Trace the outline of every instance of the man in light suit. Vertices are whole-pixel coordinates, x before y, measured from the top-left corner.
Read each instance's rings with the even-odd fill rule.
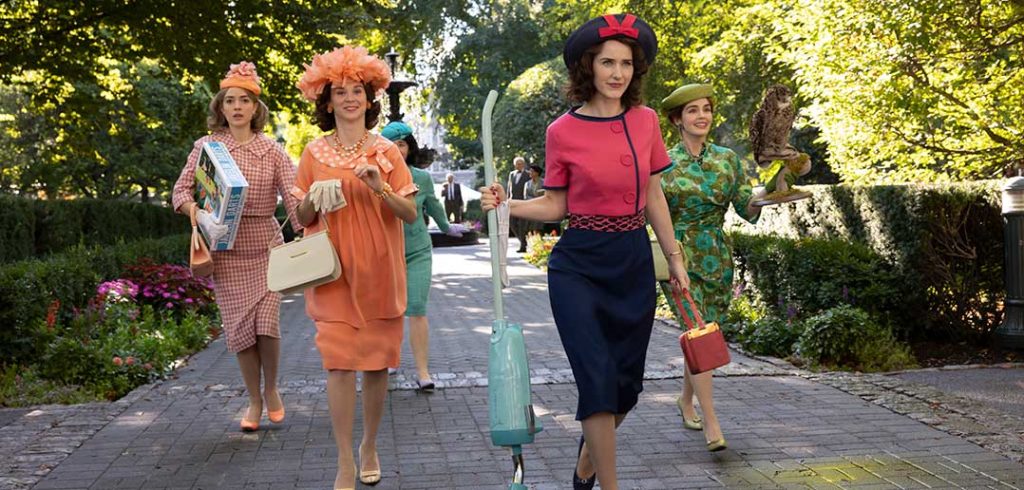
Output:
[[[462,223],[463,199],[461,191],[461,184],[454,182],[454,174],[448,173],[446,177],[447,182],[443,185],[444,203],[445,211],[451,223]]]
[[[526,161],[522,156],[516,156],[513,162],[516,169],[509,173],[508,184],[506,188],[510,199],[524,200],[525,196],[525,189],[526,183],[530,181],[530,176],[526,169]],[[523,219],[513,217],[510,221],[511,232],[519,239],[520,243],[518,251],[520,254],[526,252],[526,235],[528,228],[528,222]]]

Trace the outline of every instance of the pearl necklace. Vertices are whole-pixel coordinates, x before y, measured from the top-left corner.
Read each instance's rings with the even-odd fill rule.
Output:
[[[357,153],[364,145],[368,139],[370,134],[369,130],[365,130],[362,136],[355,144],[348,146],[342,144],[340,137],[337,130],[328,141],[341,153],[342,159],[347,159]]]

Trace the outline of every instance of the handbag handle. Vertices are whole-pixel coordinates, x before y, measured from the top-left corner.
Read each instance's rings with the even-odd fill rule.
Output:
[[[284,227],[290,219],[290,215],[286,210],[286,215],[285,219],[279,226],[277,233],[274,234],[268,244],[268,249],[274,249],[274,242],[277,236],[282,233]],[[329,227],[328,223],[325,218],[327,216],[322,212],[317,212],[318,216],[320,220],[323,224],[325,230],[330,233]]]
[[[691,319],[683,305],[679,294],[673,291],[672,295],[678,309],[680,316],[690,331],[691,330],[697,328],[704,328],[705,323],[701,315],[692,298],[688,289],[683,289],[683,295],[687,300],[694,318]]]
[[[191,207],[189,212],[192,229],[191,245],[193,249],[198,250],[201,248],[199,240],[203,239],[199,236],[197,222],[197,211],[199,206],[198,203],[193,203]]]

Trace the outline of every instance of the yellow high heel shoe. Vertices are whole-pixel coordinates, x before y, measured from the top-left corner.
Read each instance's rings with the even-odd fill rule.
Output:
[[[683,425],[686,429],[695,430],[703,430],[702,419],[698,416],[691,420],[686,418],[683,408],[684,404],[683,405],[682,395],[677,398],[677,405],[680,414],[683,419]]]
[[[707,449],[711,452],[715,452],[723,450],[727,448],[726,440],[724,438],[716,439],[717,440],[707,442]]]

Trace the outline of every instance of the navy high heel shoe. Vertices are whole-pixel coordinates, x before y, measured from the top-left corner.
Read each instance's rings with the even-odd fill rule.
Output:
[[[577,463],[573,469],[573,490],[592,490],[596,481],[596,473],[587,479],[580,478],[580,477],[577,473],[578,464],[584,443],[584,439],[581,435],[578,452]]]

